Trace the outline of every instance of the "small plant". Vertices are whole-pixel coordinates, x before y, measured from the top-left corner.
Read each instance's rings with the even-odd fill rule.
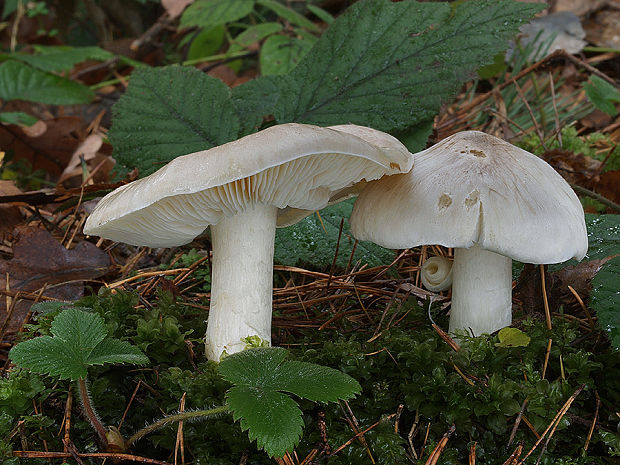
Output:
[[[57,315],[52,324],[50,332],[53,336],[43,336],[19,343],[10,350],[10,358],[16,364],[31,371],[78,382],[78,392],[86,415],[107,449],[109,442],[108,436],[113,431],[104,427],[92,405],[86,379],[88,367],[110,363],[126,363],[144,365],[149,362],[148,358],[136,347],[125,341],[108,337],[103,319],[99,315],[77,308],[67,308]]]
[[[110,363],[148,364],[149,360],[139,349],[128,342],[108,337],[104,321],[99,315],[80,308],[65,308],[54,318],[50,330],[51,336],[42,336],[19,343],[10,351],[10,358],[17,365],[31,371],[77,382],[81,401],[88,419],[106,448],[124,451],[148,434],[177,421],[213,419],[226,413],[232,414],[235,421],[239,421],[243,431],[247,430],[250,440],[256,440],[258,447],[264,449],[271,457],[279,457],[292,450],[301,437],[303,427],[302,412],[297,403],[288,393],[315,402],[327,403],[350,398],[361,391],[359,383],[349,376],[334,369],[300,361],[285,361],[287,350],[280,348],[261,347],[261,341],[247,340],[250,349],[226,357],[218,366],[219,374],[234,386],[227,391],[225,405],[211,408],[178,413],[163,418],[138,431],[126,440],[116,428],[103,426],[91,400],[86,381],[88,367]],[[63,303],[46,309],[55,310]]]

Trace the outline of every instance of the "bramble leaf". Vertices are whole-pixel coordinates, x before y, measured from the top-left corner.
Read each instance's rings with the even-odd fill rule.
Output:
[[[433,117],[443,103],[453,96],[462,83],[472,78],[480,66],[492,62],[494,56],[507,47],[507,41],[517,32],[523,20],[540,11],[541,6],[507,0],[481,0],[465,2],[452,9],[449,3],[393,2],[381,0],[365,0],[356,3],[335,21],[293,71],[282,80],[281,93],[275,114],[278,123],[296,121],[324,126],[346,122],[370,126],[383,131],[406,128]]]
[[[352,210],[353,198],[336,204],[326,208],[305,218],[294,225],[278,229],[276,233],[274,261],[281,264],[289,266],[310,265],[319,269],[323,269],[331,264],[333,260],[340,229],[340,222],[344,219],[343,228],[338,247],[338,254],[335,264],[338,268],[344,269],[350,261],[354,264],[358,259],[372,267],[388,264],[394,259],[394,252],[367,241],[361,241],[355,244],[355,238],[350,234],[349,219]]]
[[[114,339],[106,339],[107,331],[103,320],[98,314],[90,313],[74,308],[69,308],[58,314],[52,323],[51,330],[52,336],[44,336],[19,343],[11,349],[9,356],[15,364],[35,372],[72,380],[86,377],[88,367],[108,363],[127,363],[143,365],[149,362],[148,358],[136,347],[127,342]]]
[[[45,72],[14,60],[8,60],[0,65],[0,99],[7,100],[23,100],[56,105],[81,104],[90,102],[94,96],[94,92],[84,85],[56,75]]]
[[[114,107],[114,121],[110,133],[110,138],[115,148],[115,159],[128,168],[139,167],[141,177],[151,173],[178,156],[208,149],[236,139],[239,129],[239,120],[231,101],[229,88],[221,81],[205,74],[194,68],[171,66],[170,67],[138,69],[134,71],[128,90]]]
[[[297,403],[283,392],[287,392],[317,402],[334,402],[340,399],[347,399],[360,392],[361,388],[358,382],[346,374],[328,367],[297,361],[285,361],[287,353],[285,349],[272,347],[250,349],[228,356],[221,361],[219,366],[220,374],[228,381],[236,385],[227,392],[226,400],[235,420],[239,420],[243,430],[247,430],[251,440],[256,439],[258,446],[264,449],[271,456],[280,457],[293,448],[301,436],[303,426],[302,413]]]
[[[295,67],[299,61],[312,47],[312,41],[305,39],[300,39],[277,34],[279,35],[273,35],[266,40],[263,45],[260,52],[260,59],[261,73],[263,76],[285,74]]]

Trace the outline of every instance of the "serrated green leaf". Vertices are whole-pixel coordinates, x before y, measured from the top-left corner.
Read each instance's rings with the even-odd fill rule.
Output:
[[[318,32],[320,29],[314,23],[295,11],[280,3],[274,0],[258,0],[259,4],[271,10],[279,16],[293,24],[304,28],[310,31]]]
[[[263,449],[272,457],[283,457],[287,450],[291,452],[301,437],[303,427],[302,412],[296,402],[286,395],[276,391],[267,391],[247,386],[235,386],[226,393],[226,403],[233,413],[234,421],[240,421],[242,430],[248,431],[249,440],[256,440],[258,447]]]
[[[615,103],[620,103],[620,90],[598,76],[594,75],[590,77],[590,82],[584,84],[584,88],[587,96],[595,107],[613,117],[618,113],[614,104]]]
[[[540,10],[542,6],[506,0],[475,0],[459,5],[452,14],[450,5],[445,3],[391,2],[383,0],[363,0],[356,3],[335,21],[293,71],[282,80],[280,97],[274,114],[279,124],[294,121],[322,125],[339,124],[345,121],[369,126],[386,131],[404,129],[423,121],[432,119],[442,103],[452,97],[463,82],[469,80],[480,66],[491,62],[495,55],[506,48],[508,39],[516,33],[523,20]]]
[[[526,334],[522,331],[516,328],[509,327],[505,327],[499,331],[498,336],[500,342],[495,344],[495,346],[500,347],[506,348],[511,347],[526,347],[529,345],[531,338]]]
[[[180,28],[194,27],[209,28],[225,24],[237,20],[246,16],[251,13],[254,8],[254,0],[198,0],[185,9],[180,20]]]
[[[57,46],[40,46],[36,45],[35,50],[36,54],[32,54],[16,53],[9,56],[14,59],[24,62],[36,68],[46,71],[69,71],[78,63],[89,60],[105,61],[114,58],[113,54],[95,46],[81,47]]]
[[[226,393],[226,402],[233,414],[233,418],[240,421],[243,430],[247,430],[251,440],[256,439],[258,446],[265,449],[270,456],[281,457],[288,450],[292,449],[299,439],[303,425],[300,410],[296,402],[282,392],[288,392],[314,401],[329,402],[350,398],[361,390],[360,385],[352,378],[337,370],[305,362],[285,361],[287,351],[281,348],[270,347],[249,349],[226,357],[219,364],[220,374],[228,381],[236,385]]]
[[[265,116],[271,115],[279,95],[278,76],[268,76],[254,79],[235,87],[231,90],[232,96],[232,101],[240,121],[240,128],[239,137],[256,132],[261,125]]]
[[[289,361],[283,363],[278,369],[275,377],[271,380],[272,386],[278,386],[278,390],[288,392],[303,398],[316,402],[335,402],[341,399],[346,399],[361,391],[361,387],[356,380],[338,370],[310,363],[297,361]]]
[[[37,69],[17,61],[10,60],[0,64],[0,98],[4,100],[23,100],[57,105],[80,104],[90,102],[94,96],[94,92],[84,85]]]
[[[350,233],[349,219],[354,199],[350,199],[324,209],[305,218],[292,226],[278,229],[276,233],[274,261],[287,266],[307,265],[319,269],[324,269],[330,266],[333,260],[339,233],[341,221],[344,217],[343,229],[338,249],[338,254],[335,265],[343,270],[349,262],[356,241]],[[357,245],[351,262],[354,263],[360,260],[372,267],[391,263],[394,258],[394,252],[367,241],[360,241]]]
[[[52,323],[51,329],[52,337],[44,336],[19,343],[11,349],[9,356],[14,363],[31,371],[74,380],[86,377],[88,366],[99,365],[106,363],[120,363],[143,364],[148,363],[148,358],[137,348],[126,342],[114,339],[106,339],[107,331],[103,320],[98,314],[86,312],[75,308],[65,310],[58,314]]]
[[[134,70],[129,88],[113,108],[114,118],[110,138],[115,148],[115,159],[126,168],[138,167],[141,176],[148,175],[178,156],[214,147],[236,139],[239,131],[239,120],[230,97],[230,89],[221,81],[192,68],[172,66],[160,68],[145,68]]]
[[[274,75],[285,74],[292,70],[303,57],[312,47],[313,44],[310,41],[282,35],[271,35],[265,42],[261,48],[260,53],[260,60],[261,74],[265,76],[268,75]]]
[[[86,361],[90,365],[102,365],[108,363],[123,363],[141,365],[146,365],[149,361],[139,348],[126,341],[122,341],[118,339],[107,338],[102,341],[96,346],[92,350]]]
[[[272,347],[268,348],[260,348],[250,349],[225,357],[220,363],[218,367],[221,375],[228,381],[237,385],[247,385],[256,387],[259,384],[264,383],[266,379],[271,379],[280,364],[285,360],[287,353],[285,349],[278,347]]]
[[[39,120],[35,117],[23,112],[4,112],[0,114],[0,122],[7,124],[12,124],[26,126],[31,126]]]

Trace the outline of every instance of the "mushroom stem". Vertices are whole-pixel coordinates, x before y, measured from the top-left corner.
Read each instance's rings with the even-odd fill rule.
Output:
[[[272,299],[273,277],[273,260],[277,207],[258,204],[253,208],[224,219],[211,227],[213,252],[211,294],[211,301],[206,336],[206,356],[211,360],[219,361],[224,350],[229,354],[241,351],[246,345],[240,339],[250,336],[258,335],[263,341],[271,342]]]
[[[512,274],[511,259],[502,255],[481,249],[477,244],[468,249],[460,248],[455,249],[452,271],[453,275],[452,298],[449,331],[462,330],[472,331],[475,336],[485,333],[491,333],[511,324],[512,316]]]

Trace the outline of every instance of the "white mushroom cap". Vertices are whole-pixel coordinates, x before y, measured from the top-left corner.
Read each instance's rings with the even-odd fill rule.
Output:
[[[481,248],[527,263],[558,263],[573,258],[582,259],[586,253],[588,245],[583,209],[578,198],[563,178],[549,165],[538,157],[495,137],[476,131],[465,131],[453,135],[426,150],[414,155],[415,167],[410,173],[393,175],[368,184],[357,199],[351,218],[351,230],[356,239],[372,241],[389,248],[405,248],[426,244],[436,244],[457,248],[469,248],[478,243]]]
[[[327,205],[331,198],[360,180],[376,179],[386,174],[408,171],[412,165],[412,156],[398,140],[375,130],[352,125],[339,126],[333,129],[292,123],[275,126],[212,149],[178,157],[151,175],[122,187],[104,197],[89,217],[84,228],[85,233],[135,245],[162,247],[176,246],[189,242],[207,227],[256,204],[273,205],[281,209],[288,207],[305,211],[288,213],[288,225],[311,212]]]

